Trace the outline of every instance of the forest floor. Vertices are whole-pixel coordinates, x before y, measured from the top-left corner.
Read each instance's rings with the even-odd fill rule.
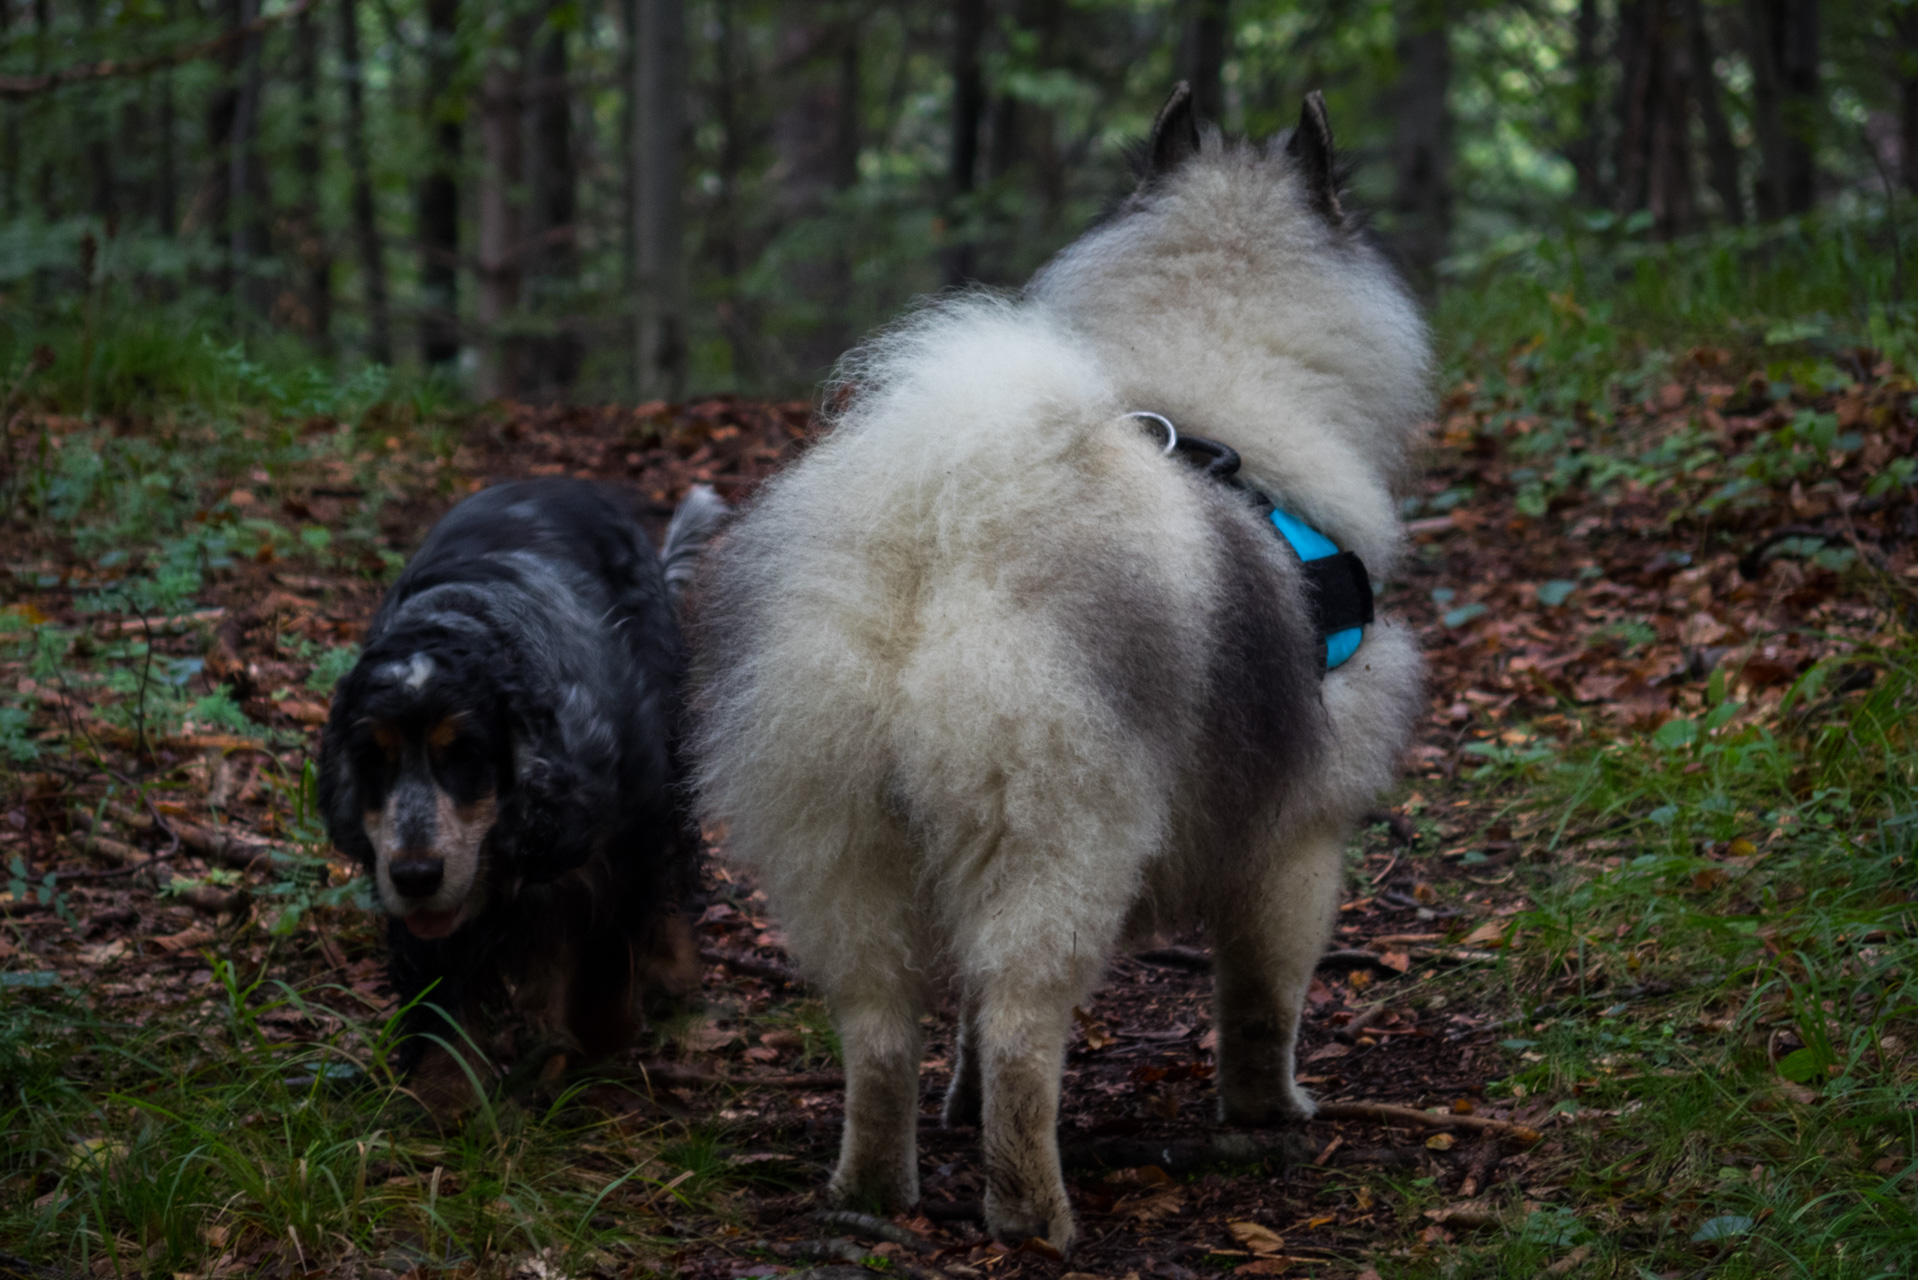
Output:
[[[715,856],[703,889],[704,991],[621,1062],[550,1080],[525,1063],[508,1095],[452,1135],[427,1129],[383,1067],[391,1014],[378,932],[311,816],[311,763],[327,698],[397,561],[458,497],[503,477],[571,473],[634,486],[657,525],[695,480],[739,498],[805,446],[808,407],[720,400],[636,409],[487,408],[451,416],[380,405],[356,423],[251,410],[100,424],[44,413],[16,421],[21,512],[8,527],[0,629],[0,940],[1,1276],[635,1275],[1188,1276],[1898,1274],[1918,1246],[1918,1026],[1914,1026],[1909,619],[1917,580],[1913,384],[1856,352],[1784,364],[1700,349],[1619,390],[1603,414],[1549,409],[1520,366],[1445,398],[1407,514],[1413,553],[1381,603],[1418,626],[1430,667],[1430,703],[1402,786],[1353,845],[1336,941],[1311,988],[1299,1068],[1325,1113],[1292,1130],[1236,1135],[1214,1122],[1206,940],[1194,934],[1119,959],[1076,1021],[1059,1128],[1081,1237],[1069,1260],[983,1236],[976,1133],[937,1125],[951,1054],[950,1008],[929,1029],[920,1138],[925,1201],[896,1220],[817,1217],[842,1106],[829,1019],[787,964],[761,894]]]

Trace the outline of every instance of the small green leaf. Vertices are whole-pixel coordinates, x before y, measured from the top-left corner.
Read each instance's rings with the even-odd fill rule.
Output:
[[[1755,1225],[1753,1218],[1741,1215],[1720,1215],[1704,1222],[1691,1238],[1692,1242],[1710,1242],[1730,1239],[1749,1233]]]
[[[1560,579],[1546,582],[1536,587],[1536,595],[1540,602],[1548,607],[1559,607],[1578,589],[1577,581]]]
[[[1457,628],[1485,614],[1489,611],[1487,606],[1481,603],[1472,603],[1447,611],[1442,618],[1443,624],[1449,628]]]

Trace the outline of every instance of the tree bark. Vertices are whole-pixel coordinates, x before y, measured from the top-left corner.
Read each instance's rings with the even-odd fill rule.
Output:
[[[482,162],[477,191],[477,309],[481,354],[477,383],[478,394],[485,399],[514,398],[522,393],[522,343],[506,328],[517,321],[521,297],[523,227],[521,192],[523,173],[521,135],[524,84],[519,63],[524,42],[522,24],[511,23],[507,38],[489,53],[480,91],[479,128]]]
[[[24,108],[10,104],[5,110],[4,136],[0,136],[0,168],[5,186],[4,198],[0,203],[0,215],[12,221],[19,216],[21,206],[19,189],[21,176],[21,141],[20,118]],[[11,3],[0,3],[0,37],[12,35],[13,7]]]
[[[418,187],[417,208],[421,262],[421,292],[419,338],[422,358],[429,367],[443,367],[455,361],[460,350],[457,289],[459,198],[458,175],[463,145],[463,132],[453,91],[458,68],[458,0],[425,0],[428,33],[425,117],[431,144],[426,171]]]
[[[1437,267],[1448,250],[1452,202],[1450,181],[1451,121],[1448,103],[1451,64],[1446,0],[1399,0],[1397,44],[1399,69],[1394,142],[1396,231],[1394,239],[1401,260],[1414,287],[1428,299],[1436,293]]]
[[[942,255],[945,281],[949,287],[961,286],[976,276],[976,254],[973,239],[971,198],[976,186],[980,134],[986,103],[982,55],[987,19],[987,0],[956,0],[951,7],[950,71],[953,84],[950,121],[946,229],[947,245]]]
[[[1745,9],[1749,58],[1753,74],[1753,124],[1761,149],[1762,167],[1757,187],[1757,201],[1762,217],[1773,218],[1810,211],[1815,201],[1814,149],[1823,115],[1818,102],[1818,52],[1819,20],[1817,0],[1746,0]]]
[[[686,363],[683,302],[682,185],[685,120],[685,20],[683,0],[635,0],[632,39],[634,52],[629,104],[634,114],[633,129],[635,356],[640,397],[676,399],[683,393]]]
[[[533,393],[542,399],[564,398],[577,380],[583,352],[580,334],[568,315],[578,281],[577,166],[573,132],[567,29],[557,21],[561,4],[549,4],[547,26],[540,32],[533,61],[532,130],[533,141],[532,202],[534,246],[534,301],[541,320],[541,332],[528,343]]]
[[[1187,81],[1192,89],[1194,108],[1199,118],[1216,123],[1224,121],[1223,68],[1227,53],[1229,0],[1182,0],[1180,52],[1178,56],[1179,78]]]
[[[1601,20],[1599,0],[1580,0],[1575,23],[1574,75],[1576,90],[1575,107],[1578,124],[1568,155],[1574,169],[1578,202],[1586,207],[1602,207],[1608,204],[1600,169],[1601,150],[1599,68],[1598,48]]]
[[[88,207],[90,212],[104,219],[112,219],[117,213],[116,187],[111,140],[111,125],[106,110],[97,99],[80,104],[83,147],[88,175],[89,196]],[[97,35],[99,30],[99,0],[84,0],[80,7],[82,31],[88,38]]]
[[[1901,167],[1903,184],[1913,193],[1918,194],[1918,12],[1906,9],[1897,25],[1902,55],[1898,80],[1900,93]]]
[[[1707,20],[1701,0],[1685,0],[1685,18],[1689,35],[1689,54],[1693,91],[1704,130],[1712,185],[1726,220],[1734,226],[1744,222],[1744,208],[1739,172],[1739,155],[1722,103],[1722,91],[1715,68],[1716,61]]]
[[[717,161],[718,186],[705,227],[708,251],[726,285],[727,295],[716,304],[717,319],[729,345],[735,379],[750,387],[758,384],[762,358],[758,330],[747,310],[749,304],[737,287],[748,255],[741,186],[747,163],[747,127],[742,110],[735,0],[714,0],[714,61],[713,115],[721,133]]]
[[[325,131],[320,98],[319,33],[314,15],[309,11],[300,15],[293,26],[294,56],[299,108],[299,129],[294,158],[299,177],[299,205],[296,216],[297,258],[302,273],[302,327],[322,355],[331,355],[332,271],[333,261],[323,218],[324,141]]]
[[[344,147],[352,179],[352,201],[355,239],[359,260],[362,297],[368,329],[366,352],[369,361],[390,366],[393,358],[387,283],[372,180],[366,128],[364,93],[365,78],[359,43],[357,0],[338,0],[340,53],[345,91],[346,114]]]
[[[34,56],[34,72],[39,73],[46,69],[51,42],[50,0],[34,0],[33,10],[35,27]],[[42,218],[49,223],[58,219],[59,212],[55,190],[55,174],[52,159],[44,153],[36,178],[38,202]],[[35,125],[44,132],[53,105],[50,99],[44,99],[35,106]],[[44,274],[36,273],[36,293]]]
[[[159,99],[157,128],[159,137],[158,172],[156,176],[155,215],[158,231],[165,237],[175,236],[178,225],[178,159],[175,135],[176,113],[173,70],[167,67],[157,74]],[[177,0],[168,0],[163,10],[169,22],[177,16]]]
[[[264,176],[256,149],[262,85],[261,36],[254,33],[240,43],[238,83],[228,156],[228,184],[227,197],[229,256],[236,318],[265,311],[253,262],[265,247],[265,236],[259,233],[264,223],[265,207],[259,196]],[[237,18],[242,26],[258,18],[259,0],[240,0]]]
[[[1632,0],[1620,7],[1619,47],[1620,81],[1617,109],[1616,206],[1622,213],[1648,209],[1653,215],[1656,235],[1667,238],[1688,228],[1694,219],[1695,201],[1689,134],[1690,75],[1684,26],[1678,0]]]

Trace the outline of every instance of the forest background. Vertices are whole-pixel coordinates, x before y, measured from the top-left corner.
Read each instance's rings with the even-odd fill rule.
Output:
[[[1918,2],[1889,0],[961,0],[947,5],[753,0],[0,0],[0,1125],[0,1276],[750,1276],[855,1260],[916,1277],[1057,1277],[1061,1263],[982,1238],[972,1139],[927,1127],[926,1218],[817,1220],[841,1100],[830,1017],[792,972],[762,895],[714,858],[702,889],[703,992],[621,1061],[555,1075],[539,1041],[488,1043],[497,1102],[453,1136],[419,1126],[389,1058],[397,1023],[364,880],[328,846],[313,807],[317,730],[384,586],[459,496],[509,475],[589,474],[630,487],[656,526],[695,481],[743,501],[816,430],[807,401],[838,354],[919,296],[970,281],[1012,287],[1132,186],[1127,155],[1178,78],[1229,132],[1267,136],[1323,90],[1359,206],[1429,303],[1443,368],[1403,513],[1412,553],[1381,601],[1416,628],[1431,678],[1406,783],[1352,846],[1336,944],[1311,987],[1301,1066],[1327,1109],[1306,1130],[1311,1159],[1256,1159],[1214,1125],[1204,952],[1179,945],[1120,959],[1075,1023],[1062,1127],[1089,1242],[1071,1265],[1093,1275],[1768,1277],[1876,1280],[1918,1272],[1918,646],[1918,334],[1910,275],[1918,178]],[[950,1056],[936,1027],[925,1068],[930,1108]]]
[[[1897,188],[1918,193],[1918,5],[1801,0],[962,0],[949,4],[747,0],[0,0],[0,352],[15,362],[43,342],[59,356],[50,383],[87,408],[110,410],[191,392],[237,341],[251,360],[348,372],[378,365],[476,396],[591,402],[714,393],[805,394],[852,341],[920,294],[969,281],[1015,285],[1128,187],[1128,150],[1175,79],[1191,81],[1204,116],[1256,137],[1291,124],[1303,92],[1324,90],[1360,204],[1439,311],[1441,340],[1455,356],[1496,333],[1502,294],[1583,307],[1640,278],[1637,305],[1721,329],[1757,311],[1656,293],[1664,259],[1695,287],[1703,236],[1733,273],[1838,246],[1845,260],[1797,310],[1862,339],[1898,320]]]

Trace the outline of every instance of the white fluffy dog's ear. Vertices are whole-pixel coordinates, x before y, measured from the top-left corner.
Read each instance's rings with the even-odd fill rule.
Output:
[[[1150,140],[1144,181],[1149,182],[1171,172],[1200,150],[1201,138],[1192,91],[1188,82],[1182,80],[1177,83],[1155,119]]]
[[[1286,151],[1296,163],[1310,193],[1314,207],[1330,223],[1341,224],[1345,216],[1337,193],[1338,177],[1332,135],[1322,93],[1314,90],[1303,99],[1299,123],[1286,143]]]

